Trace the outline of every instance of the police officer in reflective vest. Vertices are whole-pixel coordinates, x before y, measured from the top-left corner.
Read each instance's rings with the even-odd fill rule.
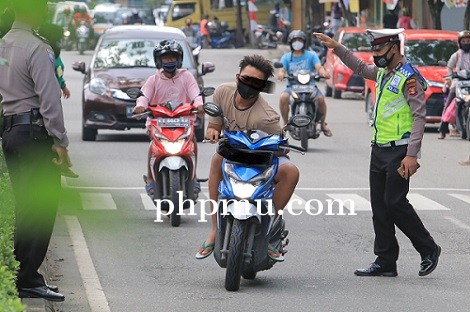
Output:
[[[64,296],[58,292],[57,287],[48,285],[38,270],[46,255],[56,216],[61,185],[60,180],[60,167],[71,167],[67,150],[68,142],[60,99],[61,93],[55,74],[55,58],[52,48],[32,31],[45,19],[47,11],[47,0],[16,0],[11,2],[15,15],[15,20],[10,31],[3,37],[4,41],[0,46],[0,58],[6,59],[6,64],[0,66],[0,90],[4,119],[2,138],[2,146],[10,177],[15,198],[15,210],[16,218],[14,238],[14,254],[20,265],[17,280],[17,285],[20,297],[42,298],[53,301],[64,301]]]
[[[416,69],[401,55],[399,34],[405,29],[365,30],[371,42],[375,65],[366,63],[357,58],[346,48],[326,35],[315,33],[325,46],[334,49],[334,53],[351,69],[365,78],[376,81],[376,98],[370,166],[370,193],[375,235],[374,250],[377,258],[369,267],[353,272],[359,276],[397,276],[396,262],[398,258],[399,248],[395,233],[395,225],[408,237],[421,256],[419,276],[428,275],[436,268],[441,249],[434,241],[407,199],[409,188],[409,179],[417,170],[419,166],[417,159],[419,155],[425,126],[425,98],[426,82]]]

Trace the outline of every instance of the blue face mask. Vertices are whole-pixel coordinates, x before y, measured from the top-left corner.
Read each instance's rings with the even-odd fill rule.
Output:
[[[174,62],[170,62],[162,63],[162,66],[163,70],[169,73],[174,73],[177,68],[177,63],[176,61]]]

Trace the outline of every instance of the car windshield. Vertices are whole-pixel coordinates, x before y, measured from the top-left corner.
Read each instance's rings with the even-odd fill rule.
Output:
[[[144,67],[155,67],[153,56],[153,49],[160,40],[146,39],[112,39],[106,40],[106,39],[102,41],[95,58],[93,68],[97,69],[104,68],[121,68]],[[192,55],[185,44],[181,41],[177,41],[182,46],[184,55],[182,68],[192,68],[194,67],[190,59],[187,55]]]
[[[360,33],[345,33],[343,36],[342,41],[341,43],[350,50],[354,52],[363,51],[369,51],[370,49],[370,42],[369,40],[364,34]]]
[[[440,61],[447,61],[454,52],[458,50],[457,42],[452,40],[407,40],[405,46],[405,55],[408,61],[412,64],[416,66],[441,66],[437,64]]]

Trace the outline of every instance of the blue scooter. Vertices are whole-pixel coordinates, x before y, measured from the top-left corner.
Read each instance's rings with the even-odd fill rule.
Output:
[[[217,152],[224,158],[222,164],[223,178],[219,186],[219,203],[217,215],[217,231],[214,250],[215,259],[219,266],[226,269],[225,288],[229,291],[237,291],[240,286],[240,281],[242,276],[246,279],[254,279],[258,271],[268,270],[279,260],[271,258],[268,254],[268,249],[279,251],[283,256],[286,252],[285,247],[288,243],[284,220],[281,216],[274,217],[274,210],[271,202],[275,188],[274,178],[278,170],[279,161],[277,155],[283,155],[286,149],[295,150],[303,153],[304,149],[287,144],[288,140],[284,135],[286,126],[279,135],[265,133],[259,130],[245,131],[224,131],[224,136],[220,139]],[[208,116],[223,117],[220,106],[214,103],[206,102],[203,107]],[[289,124],[298,127],[306,126],[312,121],[308,115],[298,115],[291,118]]]

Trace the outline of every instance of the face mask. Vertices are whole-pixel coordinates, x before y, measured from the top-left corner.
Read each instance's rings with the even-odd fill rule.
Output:
[[[245,84],[239,80],[238,79],[237,90],[238,92],[241,97],[246,100],[255,98],[258,96],[260,92],[257,90]]]
[[[387,55],[393,47],[393,44],[384,54],[377,56],[373,56],[374,62],[375,65],[379,67],[384,68],[388,66],[391,62],[393,58],[393,54],[390,58],[387,58]]]
[[[292,43],[292,46],[293,50],[297,51],[303,49],[304,45],[304,43],[300,41],[296,41]]]
[[[470,50],[470,44],[461,44],[461,49],[465,52],[469,52]]]
[[[168,63],[163,63],[162,66],[163,70],[169,73],[174,73],[177,67],[177,62],[166,62]]]

